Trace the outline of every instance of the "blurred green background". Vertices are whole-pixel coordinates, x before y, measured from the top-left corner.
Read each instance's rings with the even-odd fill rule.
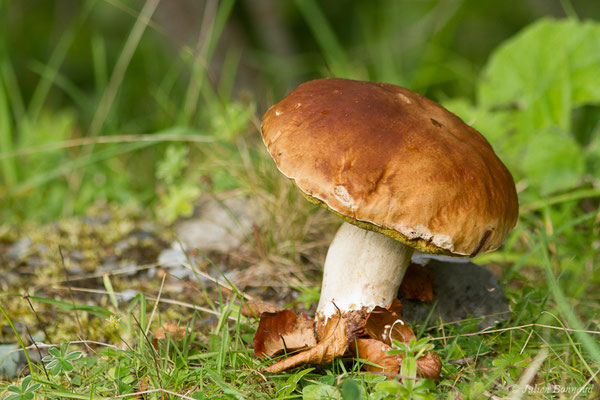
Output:
[[[148,208],[167,222],[191,211],[191,203],[200,193],[243,187],[239,147],[247,148],[251,158],[264,158],[257,128],[263,111],[304,80],[332,76],[381,81],[402,85],[440,102],[482,131],[514,174],[523,204],[566,193],[581,199],[595,193],[600,175],[599,123],[600,111],[600,27],[600,1],[534,0],[495,2],[468,0],[353,1],[277,0],[202,1],[114,0],[0,0],[0,193],[2,222],[10,224],[28,220],[47,221],[68,215],[85,213],[91,205],[114,203]]]

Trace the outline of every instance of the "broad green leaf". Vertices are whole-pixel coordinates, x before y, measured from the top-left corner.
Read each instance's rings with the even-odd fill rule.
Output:
[[[75,351],[68,354],[67,355],[65,359],[68,360],[76,360],[83,356],[83,352],[81,351]]]
[[[341,395],[338,388],[332,386],[321,384],[312,384],[304,387],[302,393],[302,400],[317,400],[330,399],[334,400],[341,399]]]
[[[528,27],[498,48],[491,57],[485,69],[478,91],[478,99],[475,105],[461,99],[445,102],[446,106],[483,134],[490,142],[499,156],[513,174],[516,181],[526,181],[529,189],[525,195],[543,196],[551,193],[570,189],[580,184],[585,173],[596,169],[596,155],[593,151],[594,132],[589,129],[585,133],[572,131],[580,128],[575,110],[600,104],[600,24],[595,22],[581,22],[569,19],[565,20],[542,19]],[[585,151],[582,146],[589,143]]]
[[[580,148],[573,138],[552,128],[538,133],[530,138],[525,150],[524,156],[522,160],[522,168],[527,180],[535,185],[543,196],[558,191],[568,189],[579,183],[585,172],[585,158]]]
[[[343,400],[359,400],[365,397],[363,388],[354,380],[350,379],[346,379],[340,386],[340,390],[341,394]]]
[[[58,307],[62,310],[74,311],[73,309],[79,310],[90,313],[96,316],[103,318],[107,318],[113,315],[112,313],[105,308],[100,306],[83,304],[74,304],[70,302],[48,298],[35,296],[29,296],[30,299],[44,303],[53,305]]]
[[[59,357],[61,355],[59,349],[55,347],[52,347],[48,349],[48,353],[53,356],[55,357]]]
[[[399,382],[394,380],[386,380],[388,381],[379,382],[375,387],[375,392],[387,393],[392,395],[396,395],[400,394],[402,386],[403,385]]]
[[[283,391],[282,390],[282,394],[286,394],[288,395],[292,393],[292,392],[296,390],[298,383],[307,373],[311,372],[314,368],[308,368],[291,375],[286,381],[286,385]]]
[[[31,376],[26,376],[21,383],[21,391],[26,391],[31,381]]]
[[[13,385],[11,385],[7,387],[7,390],[14,393],[22,393],[23,390],[17,386]]]
[[[479,103],[487,108],[496,108],[518,109],[521,119],[521,128],[538,129],[552,125],[556,125],[566,130],[570,129],[571,117],[571,109],[583,104],[600,102],[600,24],[591,21],[583,23],[572,19],[563,20],[543,19],[529,27],[501,46],[495,51],[486,67],[479,90]]]

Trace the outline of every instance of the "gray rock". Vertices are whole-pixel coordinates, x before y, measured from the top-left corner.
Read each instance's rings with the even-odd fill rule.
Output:
[[[182,265],[188,263],[186,255],[179,244],[178,242],[173,243],[171,248],[163,250],[158,257],[158,263],[164,268],[168,268],[170,275],[178,279],[193,279],[195,275],[192,270],[184,265]],[[156,272],[156,268],[150,268],[148,272],[149,277],[153,277]]]
[[[80,275],[84,273],[84,271],[80,265],[76,264],[74,265],[70,265],[67,270],[69,275],[69,276],[73,276]]]
[[[161,252],[158,257],[158,262],[162,267],[169,268],[177,268],[188,262],[186,255],[179,244],[178,242],[173,243],[171,248],[166,249]]]
[[[131,289],[127,289],[125,290],[116,296],[123,302],[128,302],[132,300],[139,292],[137,290]]]
[[[105,259],[103,260],[102,264],[98,267],[96,272],[99,273],[109,273],[119,268],[118,259],[115,255],[110,255]]]
[[[486,329],[508,319],[510,315],[509,303],[495,275],[486,268],[470,262],[450,262],[432,258],[427,265],[433,269],[435,301],[430,304],[414,300],[401,299],[403,306],[403,317],[409,322],[420,324],[426,319],[434,305],[436,307],[428,325],[434,325],[438,323],[439,317],[445,322],[452,322],[472,318],[479,318],[478,329]]]
[[[8,251],[7,256],[10,259],[16,261],[20,261],[24,259],[27,255],[31,249],[33,242],[31,238],[27,237],[23,237],[17,241],[12,245]]]
[[[265,214],[255,201],[239,197],[231,197],[220,200],[213,197],[205,197],[196,207],[193,217],[175,223],[175,232],[180,242],[176,241],[172,243],[171,247],[162,251],[159,255],[157,261],[162,267],[169,268],[169,274],[180,279],[196,279],[195,274],[188,268],[182,265],[188,262],[184,251],[194,253],[190,250],[198,250],[203,253],[217,252],[222,253],[227,253],[236,249],[242,245],[252,233],[251,229],[254,224],[260,225]],[[197,255],[189,255],[193,264],[205,257]],[[147,272],[152,277],[156,270],[152,269]],[[206,278],[199,277],[203,282]]]
[[[200,202],[196,208],[194,217],[176,223],[175,228],[176,233],[186,249],[198,249],[204,252],[216,251],[226,253],[239,247],[251,233],[251,228],[253,224],[259,225],[264,214],[256,202],[244,198],[230,197],[221,201],[214,198],[210,198]]]

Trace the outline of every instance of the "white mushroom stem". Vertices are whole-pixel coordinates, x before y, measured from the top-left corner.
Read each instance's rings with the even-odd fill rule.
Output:
[[[324,273],[319,304],[317,310],[317,318],[326,320],[337,313],[363,309],[369,313],[375,306],[388,307],[396,296],[401,282],[409,263],[414,249],[382,234],[362,229],[352,224],[344,223],[337,232],[329,248],[324,265]]]

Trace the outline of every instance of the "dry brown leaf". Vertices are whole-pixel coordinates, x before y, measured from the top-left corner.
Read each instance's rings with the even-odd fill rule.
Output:
[[[412,329],[407,326],[402,319],[402,304],[396,298],[388,308],[376,307],[367,317],[364,329],[365,333],[372,338],[376,339],[390,345],[392,338],[401,342],[408,343],[416,337]]]
[[[184,338],[186,334],[192,330],[183,326],[179,326],[175,324],[165,323],[155,331],[153,337],[158,340],[167,338],[168,337],[174,340],[180,340]]]
[[[284,309],[280,307],[271,303],[266,302],[262,301],[248,301],[242,305],[241,310],[242,315],[249,317],[259,317],[263,312],[275,313]]]
[[[175,324],[165,323],[153,332],[152,344],[154,348],[158,348],[158,340],[163,340],[168,337],[174,340],[180,340],[184,338],[187,333],[191,332],[191,328],[182,327]]]
[[[430,267],[412,263],[408,267],[401,284],[400,289],[405,299],[417,299],[426,302],[430,302],[434,300],[433,281],[433,271]]]
[[[403,359],[403,355],[390,355],[386,352],[392,350],[391,346],[375,339],[358,339],[356,344],[357,350],[357,356],[372,363],[380,365],[381,367],[363,364],[363,368],[370,372],[382,372],[386,374],[395,375],[399,374]],[[438,380],[441,372],[441,362],[436,353],[428,352],[417,360],[417,372],[418,376],[429,379]]]
[[[296,354],[268,367],[266,370],[267,372],[276,373],[308,363],[317,364],[321,364],[330,362],[337,357],[341,356],[346,352],[348,345],[346,331],[346,325],[345,320],[337,317],[332,317],[328,322],[325,329],[323,340],[314,347]]]
[[[364,369],[370,372],[382,372],[395,375],[399,374],[400,368],[402,361],[402,357],[395,355],[390,355],[386,353],[392,349],[390,346],[376,339],[362,339],[357,339],[356,344],[357,355],[361,358],[370,362],[381,366],[382,367],[371,366],[373,365],[363,364]]]
[[[269,356],[271,357],[283,351],[292,351],[307,347],[311,347],[316,345],[316,340],[313,327],[314,323],[306,317],[302,316],[299,318],[292,312],[288,310],[282,310],[274,313],[268,312],[263,312],[253,342],[255,354],[259,357]]]
[[[367,318],[364,331],[367,335],[390,346],[393,339],[406,343],[409,343],[412,339],[416,339],[414,332],[406,325],[402,319],[402,304],[396,298],[388,308],[377,307],[371,312]],[[441,371],[441,361],[435,352],[429,352],[417,360],[417,368],[419,376],[431,379],[439,379]],[[376,351],[373,355],[365,354],[360,357],[371,361],[375,359],[379,359],[384,360],[385,358]],[[402,361],[402,356],[397,356],[399,366]],[[385,361],[390,364],[390,360]],[[372,361],[381,365],[379,362]],[[377,350],[377,347],[372,348]]]
[[[287,358],[267,368],[267,372],[276,373],[305,364],[321,364],[330,362],[337,357],[343,356],[348,349],[348,329],[356,322],[351,318],[336,316],[331,318],[326,325],[317,327],[322,330],[322,340],[315,345],[306,344],[306,334],[302,332],[310,327],[310,338],[314,339],[314,329],[307,319],[298,319],[294,313],[288,310],[283,310],[276,313],[263,313],[254,339],[255,355],[273,355],[285,348],[292,350],[291,343],[299,343],[310,348]],[[381,368],[370,365],[363,365],[367,371],[398,375],[403,359],[402,355],[389,355],[388,351],[392,350],[391,343],[392,338],[406,343],[415,338],[413,331],[401,320],[402,304],[396,299],[388,308],[377,307],[367,316],[363,332],[372,338],[356,338],[356,351],[358,356],[375,364],[381,365]],[[419,376],[431,379],[438,379],[441,371],[441,363],[438,356],[434,352],[429,352],[417,360],[417,369]]]
[[[442,366],[441,361],[436,353],[429,351],[424,356],[420,357],[417,361],[417,371],[419,376],[430,379],[438,380],[440,376]]]
[[[356,343],[357,353],[359,357],[372,363],[380,365],[382,367],[376,367],[364,363],[363,368],[371,372],[382,372],[388,374],[395,375],[399,374],[403,359],[403,355],[390,355],[386,352],[392,350],[392,347],[376,339],[358,339]],[[439,379],[441,371],[441,362],[436,353],[428,352],[417,360],[417,374],[421,377],[435,380]]]

